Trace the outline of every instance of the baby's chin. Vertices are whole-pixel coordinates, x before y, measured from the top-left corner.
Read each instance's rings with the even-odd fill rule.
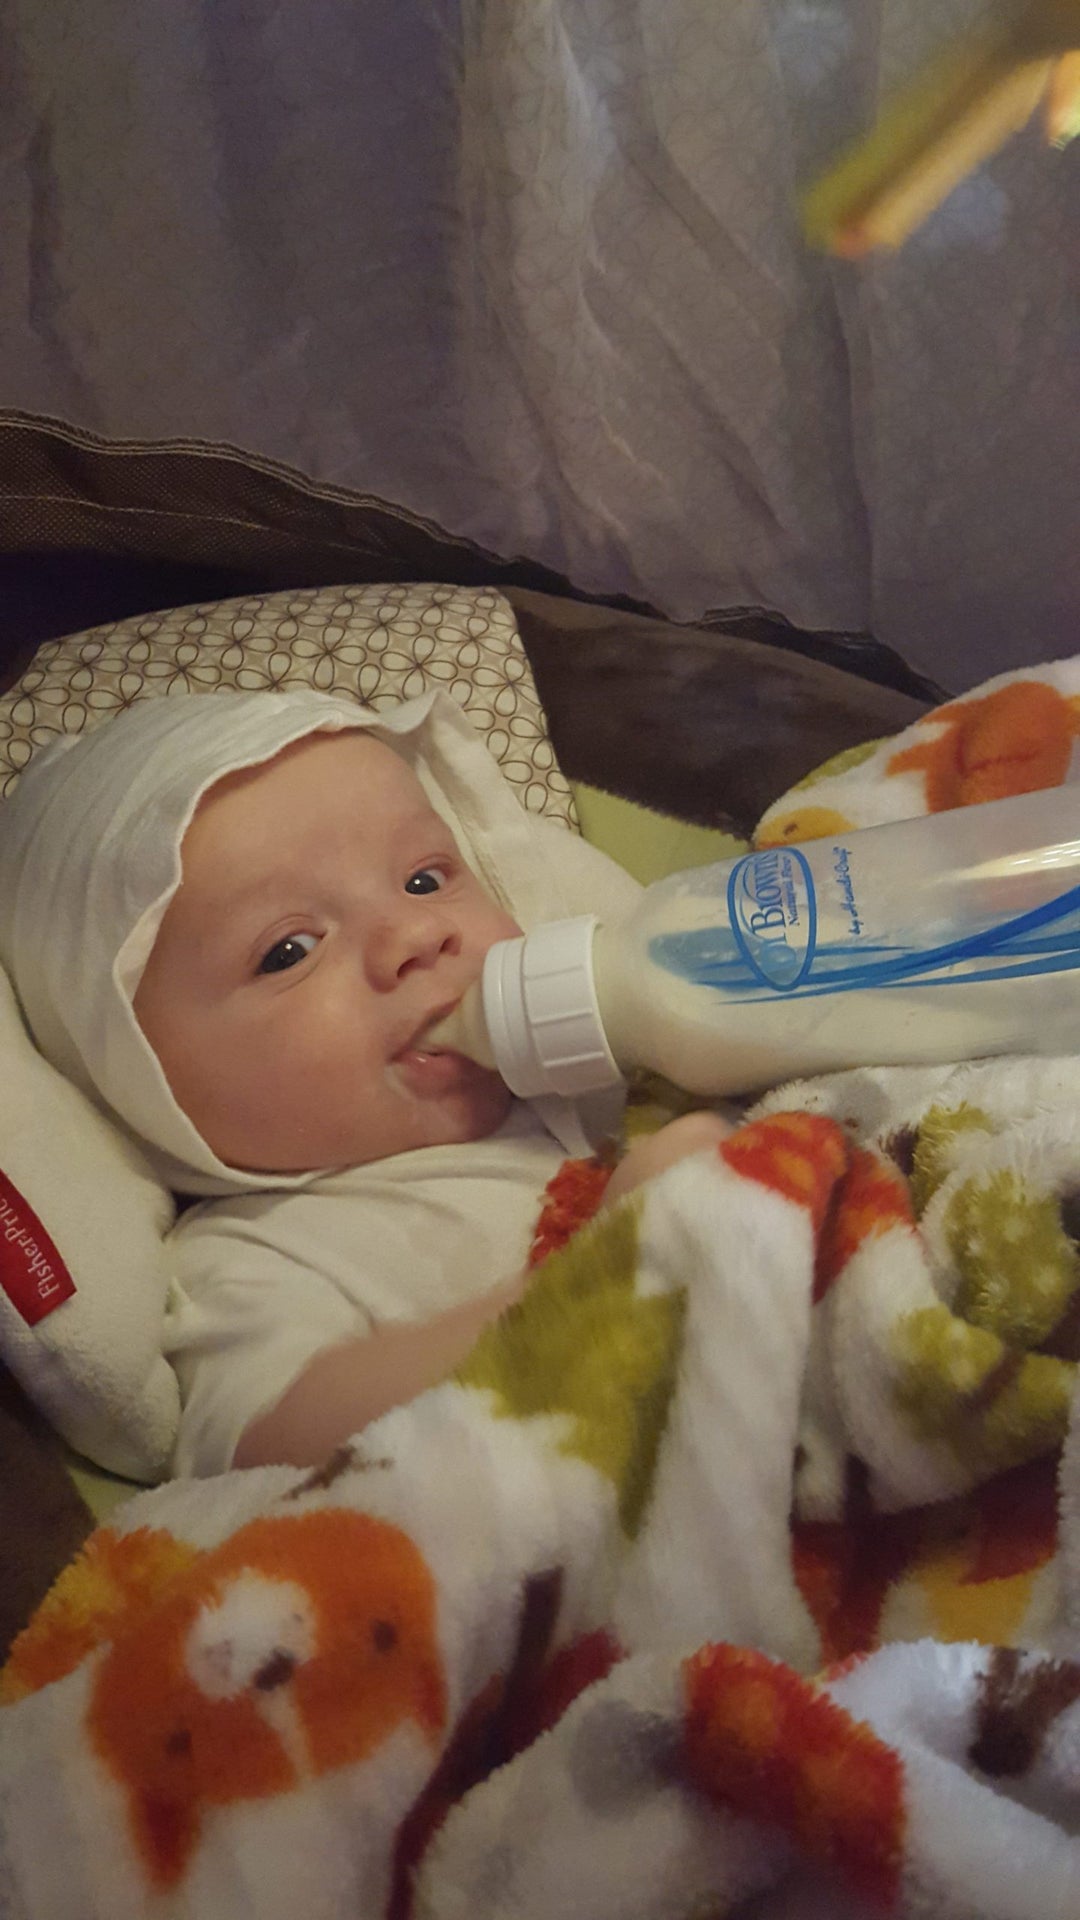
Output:
[[[407,1110],[406,1132],[416,1128],[418,1145],[469,1141],[486,1137],[504,1123],[514,1098],[499,1075],[459,1053],[409,1049],[395,1057],[390,1066],[389,1080]]]
[[[496,1073],[484,1072],[467,1091],[463,1090],[452,1100],[447,1102],[445,1112],[440,1113],[440,1121],[445,1120],[449,1130],[444,1137],[445,1144],[464,1144],[490,1137],[504,1124],[513,1103],[513,1095]]]

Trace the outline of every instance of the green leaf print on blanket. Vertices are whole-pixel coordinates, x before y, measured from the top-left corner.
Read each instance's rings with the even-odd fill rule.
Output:
[[[1063,1219],[1061,1196],[1037,1155],[1006,1167],[991,1164],[1009,1130],[978,1103],[962,1100],[953,1105],[934,1102],[917,1123],[892,1136],[888,1148],[907,1170],[916,1215],[951,1276],[948,1302],[900,1315],[891,1336],[896,1400],[921,1438],[945,1442],[956,1458],[984,1475],[1019,1465],[1061,1444],[1076,1378],[1069,1347],[1057,1342],[1080,1284],[1080,1257]]]
[[[1075,1377],[1074,1366],[1052,1356],[1019,1352],[991,1332],[965,1323],[942,1304],[903,1315],[894,1327],[891,1344],[896,1374],[895,1397],[920,1438],[944,1442],[957,1458],[986,1476],[1023,1463],[1053,1450],[1065,1437]]]
[[[973,1323],[991,1329],[1010,1342],[1029,1348],[1042,1346],[1058,1327],[1080,1280],[1080,1266],[1075,1245],[1063,1227],[1058,1196],[1048,1192],[1032,1192],[1026,1180],[1006,1168],[986,1178],[967,1180],[950,1200],[947,1217],[949,1249],[963,1277],[957,1297],[957,1310]]]
[[[621,1527],[633,1539],[647,1506],[675,1382],[685,1318],[685,1297],[681,1290],[642,1297],[637,1290],[640,1201],[636,1196],[603,1215],[548,1259],[524,1298],[485,1333],[456,1377],[461,1384],[491,1392],[499,1416],[524,1420],[536,1415],[566,1415],[569,1429],[559,1449],[584,1459],[615,1484]]]
[[[921,1119],[912,1143],[910,1184],[915,1216],[921,1219],[934,1195],[954,1170],[954,1149],[965,1136],[974,1133],[993,1134],[993,1122],[982,1109],[965,1101],[955,1107],[931,1106]]]

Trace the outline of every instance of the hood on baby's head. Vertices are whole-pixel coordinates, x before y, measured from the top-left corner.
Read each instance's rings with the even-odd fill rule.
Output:
[[[319,730],[371,729],[404,754],[471,857],[480,823],[480,838],[503,835],[509,853],[526,818],[481,741],[452,700],[432,693],[379,714],[344,697],[300,689],[282,692],[181,694],[143,700],[102,725],[43,751],[21,777],[11,797],[0,805],[0,960],[9,972],[35,1042],[45,1057],[150,1149],[166,1183],[188,1191],[214,1193],[266,1188],[267,1177],[230,1170],[214,1155],[177,1104],[133,1014],[133,997],[168,902],[180,884],[182,837],[204,792],[227,773],[264,762],[298,739]],[[274,1186],[297,1186],[313,1175],[275,1178]]]

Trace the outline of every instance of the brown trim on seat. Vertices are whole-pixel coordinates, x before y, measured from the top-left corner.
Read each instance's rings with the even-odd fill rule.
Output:
[[[900,657],[865,634],[805,633],[768,609],[718,609],[696,626],[678,628],[644,604],[617,595],[600,599],[582,594],[564,577],[521,556],[502,558],[387,500],[315,482],[294,468],[228,445],[183,439],[155,442],[110,439],[47,416],[0,409],[0,603],[0,685],[9,683],[39,641],[133,613],[238,594],[344,583],[432,581],[530,591],[656,619],[665,631],[733,635],[815,659],[925,701],[941,697],[941,691],[910,670]]]

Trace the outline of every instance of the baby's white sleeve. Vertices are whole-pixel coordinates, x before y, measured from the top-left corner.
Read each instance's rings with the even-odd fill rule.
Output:
[[[320,1352],[372,1330],[372,1318],[356,1298],[349,1299],[328,1277],[258,1237],[226,1230],[212,1216],[175,1235],[174,1279],[165,1315],[165,1352],[180,1381],[182,1411],[172,1470],[179,1476],[208,1476],[228,1470],[241,1435],[252,1421],[271,1408]]]
[[[252,1193],[196,1206],[180,1218],[168,1241],[173,1282],[165,1314],[165,1352],[180,1381],[182,1408],[174,1471],[183,1476],[215,1474],[230,1467],[238,1440],[252,1421],[270,1410],[319,1353],[390,1323],[420,1323],[488,1290],[515,1271],[526,1258],[543,1188],[563,1157],[558,1143],[530,1115],[516,1112],[492,1140],[424,1150],[373,1166],[322,1177],[309,1188],[289,1193]]]

